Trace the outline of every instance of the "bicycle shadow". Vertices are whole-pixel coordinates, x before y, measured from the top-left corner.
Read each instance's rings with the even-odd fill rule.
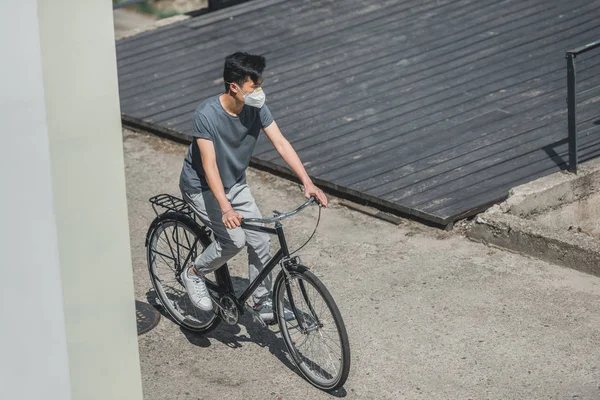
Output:
[[[211,340],[216,340],[232,348],[239,348],[243,347],[243,343],[253,343],[266,348],[279,360],[287,367],[303,380],[306,380],[291,359],[287,350],[285,343],[281,337],[276,335],[279,333],[277,325],[263,328],[261,324],[254,320],[250,314],[246,313],[240,316],[238,323],[234,325],[229,325],[223,321],[213,330],[205,334],[190,331],[180,326],[181,331],[190,343],[199,347],[206,348],[211,346]],[[157,301],[157,296],[153,288],[148,291],[146,295],[148,302],[158,309],[162,316],[174,323],[176,323]],[[233,287],[237,294],[241,293],[249,284],[249,279],[232,276]],[[334,397],[346,397],[347,393],[343,387],[335,391],[327,392]],[[247,335],[242,333],[241,325],[245,327]],[[275,331],[273,327],[277,327]]]

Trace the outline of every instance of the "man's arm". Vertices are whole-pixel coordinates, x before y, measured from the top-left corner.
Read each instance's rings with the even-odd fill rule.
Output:
[[[315,196],[322,205],[327,206],[327,199],[324,193],[314,185],[307,173],[299,157],[287,139],[282,134],[275,121],[273,121],[270,125],[263,129],[269,139],[272,143],[277,151],[298,177],[304,186],[304,191],[307,198]]]
[[[225,226],[230,229],[240,226],[242,216],[235,212],[226,196],[224,188],[221,180],[216,161],[216,156],[213,142],[207,139],[197,138],[196,140],[201,154],[202,164],[208,184],[220,207],[223,215],[222,220]]]

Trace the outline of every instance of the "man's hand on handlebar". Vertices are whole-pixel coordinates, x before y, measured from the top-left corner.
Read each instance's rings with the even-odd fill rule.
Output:
[[[239,213],[232,209],[230,209],[230,210],[224,213],[223,212],[222,221],[223,223],[227,229],[235,229],[235,228],[240,226],[243,218]]]
[[[312,183],[304,187],[304,194],[307,199],[308,199],[313,196],[314,196],[317,202],[325,207],[327,207],[328,202],[327,198],[322,190],[318,188],[313,184]]]

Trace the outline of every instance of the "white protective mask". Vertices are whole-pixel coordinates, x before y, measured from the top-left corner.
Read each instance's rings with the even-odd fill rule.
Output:
[[[238,88],[243,95],[245,104],[249,106],[257,108],[261,108],[264,104],[266,100],[266,97],[262,87],[257,88],[252,92],[248,94],[242,91],[238,85]]]

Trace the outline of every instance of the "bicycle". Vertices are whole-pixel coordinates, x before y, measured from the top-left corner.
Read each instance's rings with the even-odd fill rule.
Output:
[[[181,274],[211,242],[211,231],[199,222],[196,215],[184,200],[168,194],[162,194],[149,199],[157,216],[151,224],[146,237],[147,258],[150,277],[160,303],[175,322],[188,330],[205,333],[217,327],[221,320],[231,325],[236,325],[240,317],[246,310],[265,327],[264,322],[247,302],[254,291],[276,266],[282,267],[273,284],[274,316],[292,360],[306,379],[317,388],[328,391],[333,391],[343,386],[348,376],[350,367],[350,350],[348,337],[341,314],[331,295],[325,286],[298,257],[290,254],[285,237],[281,220],[296,214],[316,200],[312,197],[295,210],[285,213],[273,211],[273,218],[249,218],[241,221],[244,228],[276,235],[280,243],[280,248],[257,277],[247,287],[240,296],[236,296],[227,263],[206,277],[206,283],[215,306],[208,313],[193,306],[181,281]],[[157,207],[167,210],[159,214]],[[274,228],[268,227],[261,224],[274,224]],[[320,343],[329,340],[333,343]]]

